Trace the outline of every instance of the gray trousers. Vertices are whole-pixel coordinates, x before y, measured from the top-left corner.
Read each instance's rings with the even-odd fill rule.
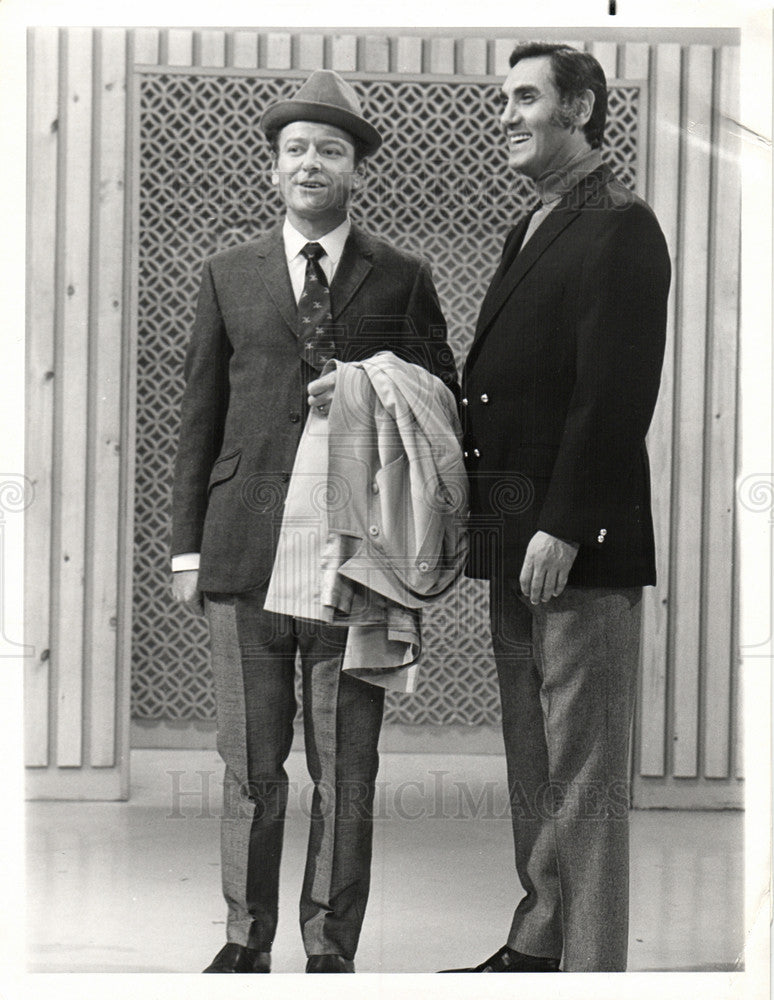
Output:
[[[372,835],[372,804],[378,764],[377,746],[383,711],[384,690],[341,673],[341,659],[346,641],[346,629],[264,612],[265,587],[241,595],[207,595],[205,607],[210,629],[211,655],[216,695],[219,752],[225,763],[221,850],[223,892],[227,902],[227,941],[270,952],[277,925],[279,874],[289,782],[284,766],[291,748],[296,707],[294,684],[296,652],[301,660],[306,761],[313,784],[310,809],[310,831],[300,907],[302,937],[307,954],[339,954],[349,961],[354,959],[369,890]]]
[[[509,946],[525,954],[562,959],[563,971],[625,971],[628,940],[629,847],[628,817],[629,799],[628,749],[636,685],[640,632],[641,588],[619,589],[568,587],[560,597],[534,607],[522,597],[517,578],[491,583],[491,624],[500,691],[517,872],[526,895],[517,906],[508,939]]]

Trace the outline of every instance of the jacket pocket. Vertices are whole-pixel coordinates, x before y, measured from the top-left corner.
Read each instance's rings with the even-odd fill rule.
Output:
[[[241,457],[241,449],[217,460],[212,469],[208,484],[208,496],[215,486],[227,481],[233,477],[238,467]]]

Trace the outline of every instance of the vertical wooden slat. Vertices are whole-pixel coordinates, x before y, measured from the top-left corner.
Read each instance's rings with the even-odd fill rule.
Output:
[[[225,65],[226,57],[225,32],[221,30],[201,30],[199,37],[199,64],[204,67],[220,67]]]
[[[515,46],[515,42],[510,39],[496,39],[494,42],[494,65],[493,69],[494,73],[497,77],[505,77],[509,71],[509,58]]]
[[[291,69],[291,37],[290,33],[271,32],[267,34],[266,43],[266,67],[270,69]]]
[[[95,134],[97,174],[95,184],[92,309],[93,316],[90,357],[91,432],[90,573],[86,663],[90,670],[89,728],[91,765],[103,767],[115,765],[118,587],[115,556],[118,546],[121,429],[120,422],[123,277],[125,133],[126,89],[125,30],[104,28],[99,39],[95,86]]]
[[[667,325],[667,339],[659,398],[648,438],[651,467],[654,524],[656,539],[657,588],[645,588],[643,599],[642,694],[640,702],[640,773],[647,777],[663,776],[666,772],[665,756],[669,619],[671,602],[670,549],[672,471],[672,426],[673,416],[676,284],[673,266]],[[677,44],[660,44],[654,54],[651,112],[653,127],[649,199],[664,233],[673,263],[677,253],[680,161],[679,139],[680,121],[681,50]]]
[[[599,62],[608,80],[615,79],[618,74],[617,59],[618,61],[618,45],[614,42],[594,42],[590,48],[591,53]]]
[[[390,39],[383,35],[366,35],[363,44],[363,62],[361,67],[364,71],[377,73],[390,71]]]
[[[485,75],[487,71],[487,39],[474,37],[462,39],[460,60],[462,75]]]
[[[397,39],[396,54],[396,71],[400,73],[414,74],[422,72],[422,56],[423,42],[421,37],[415,36],[402,36]]]
[[[235,31],[233,37],[233,66],[240,68],[256,68],[258,65],[258,36],[256,32],[252,31]]]
[[[310,34],[303,33],[299,36],[297,69],[314,70],[324,67],[324,36],[320,34]]]
[[[29,422],[26,438],[26,470],[34,489],[34,502],[27,511],[25,521],[25,642],[34,647],[34,655],[25,661],[25,763],[29,766],[46,766],[49,759],[49,736],[51,553],[52,484],[51,479],[54,423],[54,340],[56,220],[58,121],[58,31],[53,28],[31,29],[29,58],[28,181],[27,353],[26,410]]]
[[[132,30],[131,37],[135,64],[141,65],[145,64],[152,65],[159,62],[159,41],[160,33],[158,28],[138,28]]]
[[[57,543],[53,553],[57,582],[55,664],[57,680],[57,746],[56,763],[60,766],[80,766],[82,762],[85,536],[87,417],[85,402],[87,394],[89,295],[89,236],[91,161],[92,61],[92,29],[68,28],[62,34],[61,146],[60,233],[56,251],[61,262],[58,310],[62,322],[58,323],[56,445],[55,465],[58,475]]]
[[[647,79],[649,74],[650,47],[648,43],[627,43],[622,46],[622,53],[620,59],[621,64],[619,72],[621,78],[630,80]]]
[[[715,176],[711,211],[712,245],[710,294],[711,342],[707,434],[706,570],[704,580],[706,629],[703,660],[706,680],[704,691],[704,775],[711,778],[728,778],[730,765],[731,689],[732,638],[730,613],[734,603],[734,505],[739,264],[741,211],[738,158],[740,151],[735,122],[739,120],[738,93],[738,49],[724,48],[717,55],[715,92],[718,96],[714,149]]]
[[[710,185],[712,98],[712,48],[696,45],[687,49],[684,116],[684,165],[682,171],[682,236],[678,268],[679,293],[678,390],[674,440],[677,463],[677,489],[673,539],[674,553],[674,657],[674,775],[680,777],[694,777],[698,771],[698,762],[702,581],[702,504],[704,484],[703,454],[708,278],[708,224]]]
[[[432,37],[429,42],[429,72],[433,74],[455,74],[455,38],[446,38]]]
[[[193,64],[193,33],[190,29],[171,28],[166,31],[166,61],[168,65],[188,66]]]
[[[357,70],[357,37],[353,35],[333,35],[331,39],[331,67],[338,72],[351,72]]]

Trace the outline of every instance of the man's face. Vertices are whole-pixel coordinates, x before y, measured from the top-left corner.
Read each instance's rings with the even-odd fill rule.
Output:
[[[521,60],[511,69],[502,86],[504,108],[500,120],[507,139],[510,166],[531,179],[536,180],[560,168],[585,148],[589,148],[581,128],[572,131],[561,123],[563,108],[554,82],[549,56],[540,56]]]
[[[335,126],[316,122],[298,121],[284,126],[278,136],[278,149],[274,178],[290,216],[312,221],[345,212],[352,189],[358,184],[362,171],[355,166],[355,148],[349,134]]]

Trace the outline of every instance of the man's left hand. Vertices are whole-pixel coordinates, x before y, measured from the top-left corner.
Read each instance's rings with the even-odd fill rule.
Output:
[[[565,541],[542,531],[537,531],[529,542],[519,580],[522,592],[533,604],[546,603],[553,597],[558,597],[563,591],[567,583],[568,576],[578,552],[579,544]]]
[[[311,408],[315,409],[318,414],[322,416],[327,416],[330,409],[330,405],[333,395],[336,377],[336,369],[309,383],[307,387],[308,393],[308,403]]]

